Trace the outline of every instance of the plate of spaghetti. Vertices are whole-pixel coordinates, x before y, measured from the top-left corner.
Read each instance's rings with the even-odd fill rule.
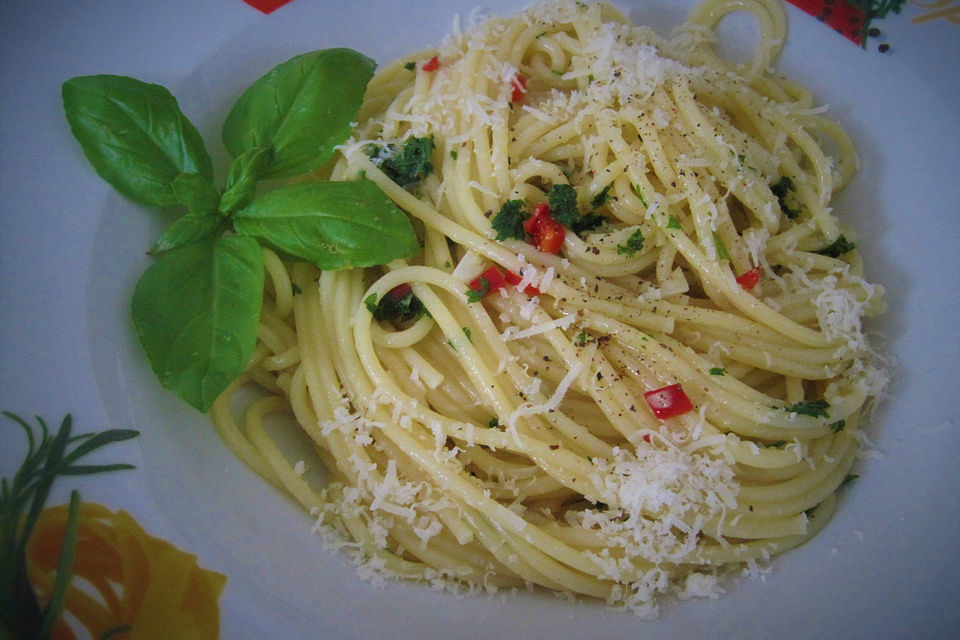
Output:
[[[150,501],[213,569],[227,575],[224,633],[232,637],[685,637],[812,637],[934,637],[957,629],[957,529],[956,394],[923,385],[918,348],[939,365],[958,357],[956,231],[943,212],[956,211],[957,152],[933,152],[956,141],[959,87],[935,83],[956,73],[956,35],[929,45],[921,29],[952,29],[946,6],[723,0],[692,2],[523,2],[326,5],[295,0],[225,35],[167,95],[135,80],[77,74],[62,90],[69,125],[96,171],[124,195],[107,195],[92,240],[86,323],[97,392],[111,423],[140,429],[143,477]],[[149,102],[153,130],[169,110],[179,116],[177,168],[165,184],[120,175],[94,133],[90,94],[123,103],[126,90]],[[936,286],[919,279],[921,259],[946,287],[923,315],[910,306]],[[924,104],[922,115],[886,112],[892,87]],[[897,121],[943,123],[943,138]],[[913,258],[890,257],[893,246],[910,247]],[[144,209],[174,203],[172,217]],[[925,150],[907,161],[910,144]]]

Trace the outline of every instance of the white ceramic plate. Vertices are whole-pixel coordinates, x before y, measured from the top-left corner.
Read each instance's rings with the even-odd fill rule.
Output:
[[[222,617],[224,638],[676,638],[928,638],[960,635],[960,448],[955,370],[960,359],[960,237],[957,179],[960,175],[960,32],[944,18],[923,20],[933,9],[907,4],[902,14],[877,22],[882,32],[864,51],[791,6],[789,38],[780,70],[808,85],[850,131],[861,150],[863,170],[836,202],[836,211],[858,231],[869,278],[886,285],[890,313],[874,327],[886,335],[887,351],[896,362],[891,394],[870,430],[881,458],[862,460],[833,521],[814,541],[774,561],[771,574],[730,585],[724,598],[665,606],[658,621],[645,622],[596,604],[570,603],[542,595],[459,598],[404,583],[376,589],[360,581],[343,555],[326,550],[310,532],[311,519],[258,480],[222,447],[205,419],[160,388],[134,341],[127,310],[132,286],[149,260],[144,254],[165,220],[114,195],[87,166],[63,121],[58,86],[71,75],[119,72],[170,86],[224,168],[218,125],[238,92],[270,67],[303,50],[350,45],[383,62],[438,42],[459,14],[465,19],[476,5],[472,0],[393,1],[297,0],[266,17],[237,0],[151,2],[37,3],[21,0],[0,4],[0,137],[0,208],[0,407],[53,421],[71,410],[83,428],[140,428],[142,438],[104,456],[137,462],[139,471],[81,482],[83,497],[131,511],[149,531],[199,555],[201,564],[228,574]],[[666,30],[683,20],[690,1],[620,2],[635,20]],[[0,430],[0,461],[7,476],[18,456],[11,428]],[[526,3],[501,0],[481,3],[484,8],[505,14]],[[735,20],[724,29],[746,36],[750,25]]]

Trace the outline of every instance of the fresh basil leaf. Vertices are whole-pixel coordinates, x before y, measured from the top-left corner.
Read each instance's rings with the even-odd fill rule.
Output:
[[[217,213],[199,213],[189,212],[170,224],[163,232],[149,251],[150,255],[158,256],[177,248],[209,237],[222,228],[224,221]]]
[[[306,172],[320,166],[332,157],[335,147],[348,137],[376,65],[374,61],[353,50],[342,48],[334,48],[301,54],[275,67],[259,79],[242,94],[229,113],[223,126],[222,135],[226,149],[234,158],[256,147],[270,147],[273,152],[265,178],[286,177]]]
[[[199,214],[215,213],[220,199],[220,195],[209,178],[198,174],[184,173],[177,176],[171,183],[175,197],[182,204],[186,206],[189,212]]]
[[[380,265],[395,259],[410,256],[420,251],[419,241],[406,214],[397,207],[376,184],[366,178],[354,181],[315,182],[284,187],[261,194],[245,209],[234,214],[233,219],[237,232],[261,239],[287,255],[311,262],[323,269],[336,269]]]
[[[243,153],[234,159],[230,167],[227,178],[226,189],[220,199],[218,210],[226,215],[244,207],[255,197],[257,181],[263,176],[270,161],[271,153],[269,147],[255,147]]]
[[[164,87],[123,76],[95,75],[72,78],[63,84],[62,95],[65,112],[73,134],[80,143],[85,155],[101,177],[130,199],[143,204],[172,208],[180,204],[173,190],[172,181],[180,174],[197,174],[211,180],[212,164],[200,135],[181,111],[175,98]]]
[[[264,273],[261,248],[253,238],[234,235],[222,235],[179,247],[162,255],[147,269],[135,287],[131,308],[138,339],[162,385],[202,412],[206,412],[222,391],[243,372],[254,350],[260,314]]]

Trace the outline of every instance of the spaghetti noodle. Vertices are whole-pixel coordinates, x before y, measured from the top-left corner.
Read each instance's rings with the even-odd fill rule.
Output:
[[[706,0],[670,40],[632,24],[612,5],[559,0],[507,18],[491,17],[449,37],[440,47],[383,67],[369,87],[354,136],[322,177],[343,180],[365,174],[418,223],[424,250],[417,259],[376,268],[323,271],[266,253],[268,280],[256,356],[245,376],[216,402],[212,415],[223,438],[245,462],[312,511],[322,531],[348,541],[367,576],[397,576],[477,589],[537,586],[595,597],[651,615],[659,594],[717,595],[721,574],[799,545],[822,528],[855,459],[862,416],[884,387],[885,375],[864,337],[860,318],[882,311],[882,289],[863,280],[859,255],[830,208],[831,197],[854,175],[858,157],[845,131],[822,116],[807,89],[770,74],[785,37],[785,16],[779,3],[762,0]],[[753,13],[762,33],[752,61],[736,65],[718,56],[714,26],[735,9]],[[266,416],[289,412],[332,477],[321,489],[305,479],[302,464],[286,456]],[[405,188],[391,179],[386,166],[406,141],[430,139],[432,172]],[[267,392],[236,419],[238,391],[251,382]],[[384,299],[403,300],[412,312],[399,319],[374,317]],[[558,227],[545,242],[544,214]]]

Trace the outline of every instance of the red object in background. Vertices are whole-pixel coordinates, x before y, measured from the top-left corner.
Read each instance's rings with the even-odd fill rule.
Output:
[[[793,5],[823,22],[859,46],[863,44],[864,31],[869,21],[863,9],[853,2],[846,0],[787,0]]]
[[[280,7],[292,1],[293,0],[244,0],[244,2],[265,14],[269,14]]]
[[[643,395],[647,402],[656,417],[660,419],[669,419],[687,413],[693,409],[692,403],[679,384],[674,384],[662,388],[647,392]]]
[[[422,70],[429,72],[435,71],[439,68],[440,64],[437,56],[433,56],[430,60],[422,65]]]

